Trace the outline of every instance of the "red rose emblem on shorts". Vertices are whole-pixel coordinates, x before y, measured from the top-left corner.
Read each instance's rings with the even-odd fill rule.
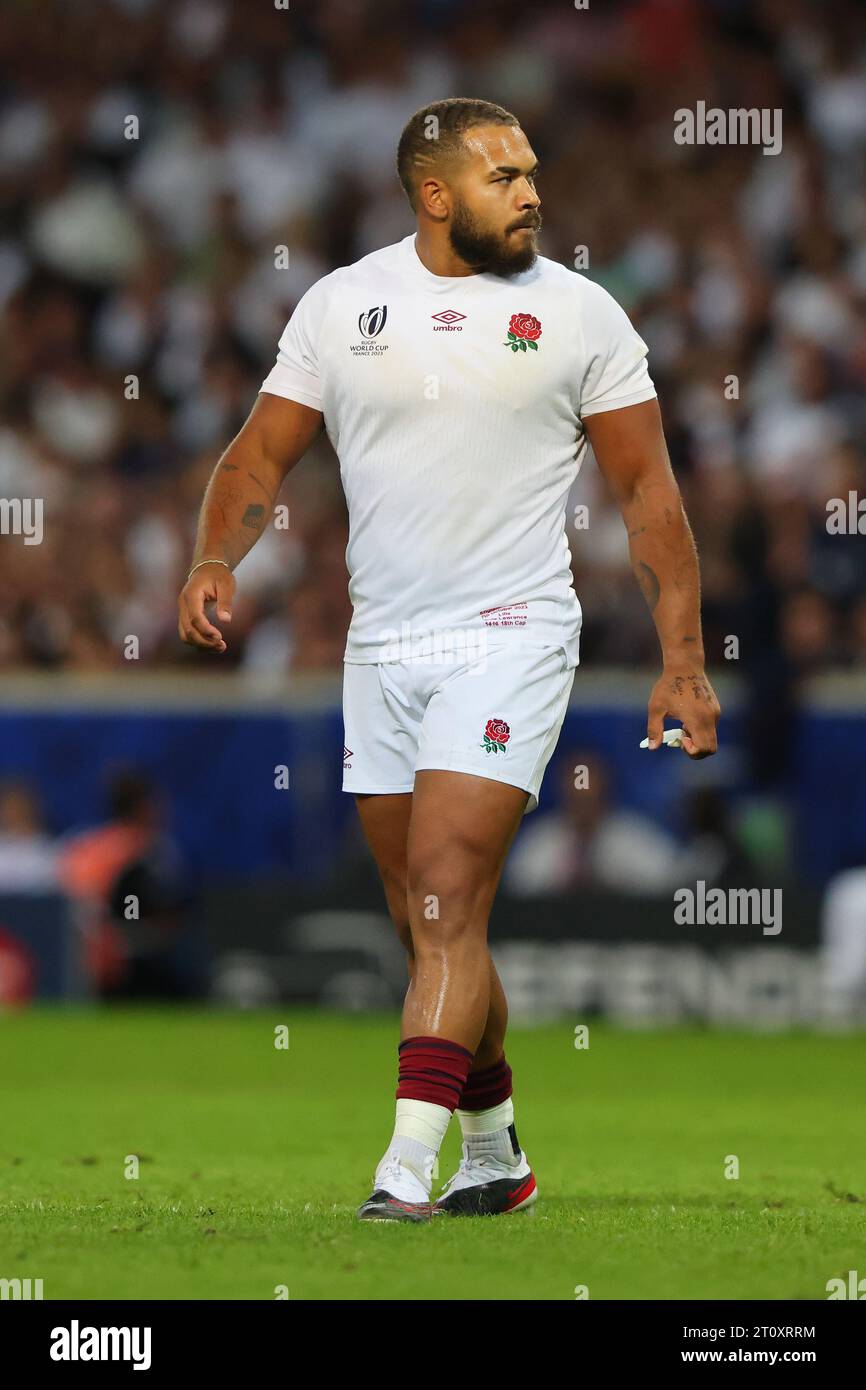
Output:
[[[487,723],[484,735],[484,741],[481,746],[488,752],[507,752],[506,745],[510,738],[510,727],[503,719],[489,719]]]
[[[537,352],[537,339],[541,337],[542,327],[540,322],[533,314],[523,313],[511,315],[507,337],[508,341],[504,345],[510,347],[513,352],[521,351],[526,352],[528,348]]]

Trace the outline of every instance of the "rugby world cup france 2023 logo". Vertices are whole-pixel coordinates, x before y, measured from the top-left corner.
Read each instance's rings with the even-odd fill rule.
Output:
[[[380,342],[375,341],[383,331],[387,318],[387,305],[373,307],[360,314],[358,321],[358,327],[364,341],[360,343],[351,345],[352,352],[357,355],[380,355],[388,350],[388,345]]]

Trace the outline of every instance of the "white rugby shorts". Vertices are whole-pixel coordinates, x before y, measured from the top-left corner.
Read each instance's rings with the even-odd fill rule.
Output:
[[[412,792],[415,773],[423,769],[458,771],[505,782],[530,792],[525,814],[535,809],[544,772],[555,748],[564,719],[575,674],[563,647],[497,647],[467,661],[463,652],[453,662],[429,662],[416,657],[402,661],[344,665],[343,711],[345,736],[342,790],[356,795]]]

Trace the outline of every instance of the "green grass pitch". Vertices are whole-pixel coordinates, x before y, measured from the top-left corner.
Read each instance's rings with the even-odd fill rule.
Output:
[[[447,1219],[422,1227],[354,1222],[354,1208],[368,1193],[372,1170],[391,1133],[397,1020],[312,1012],[230,1013],[217,1010],[35,1010],[0,1018],[0,1277],[43,1278],[44,1298],[273,1299],[282,1285],[291,1299],[574,1299],[576,1286],[587,1286],[590,1299],[699,1298],[824,1299],[828,1279],[866,1268],[866,1150],[863,1113],[863,1035],[751,1035],[690,1029],[644,1033],[591,1024],[589,1049],[576,1051],[570,1023],[511,1031],[508,1052],[515,1076],[518,1131],[538,1177],[541,1199],[533,1213],[488,1220]],[[443,1181],[459,1157],[455,1121],[439,1162]],[[288,1051],[273,1046],[277,1024],[290,1027]],[[127,1155],[140,1156],[139,1178],[125,1177]],[[739,1159],[739,1179],[724,1177],[729,1154]]]

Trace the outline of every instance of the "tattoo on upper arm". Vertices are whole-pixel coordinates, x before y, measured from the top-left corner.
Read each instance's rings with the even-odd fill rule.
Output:
[[[238,466],[230,463],[224,463],[220,465],[220,471],[238,471]]]
[[[250,504],[247,508],[242,519],[242,524],[257,530],[261,528],[261,520],[264,513],[264,506],[256,504]]]
[[[644,562],[639,562],[635,568],[635,572],[637,580],[649,609],[653,612],[658,602],[660,591],[659,581],[654,571]]]

